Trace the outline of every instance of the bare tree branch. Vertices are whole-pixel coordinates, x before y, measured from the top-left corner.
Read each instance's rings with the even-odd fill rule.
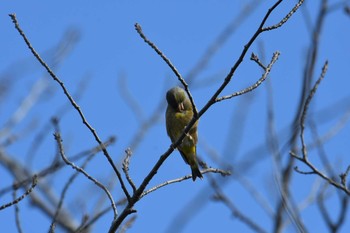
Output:
[[[46,176],[55,172],[65,166],[67,165],[64,161],[55,161],[54,163],[38,172],[37,177],[40,178],[46,177]],[[96,146],[92,148],[81,152],[71,157],[71,161],[75,161],[87,156],[94,155],[100,151],[101,151],[101,147],[100,146]],[[15,187],[20,187],[25,186],[31,182],[32,178],[25,178],[27,179],[20,180],[15,183]],[[13,185],[11,186],[0,189],[0,196],[6,194],[4,193],[11,192],[13,189]],[[114,137],[110,137],[106,142],[104,142],[105,147],[109,146],[115,142],[115,138]],[[1,152],[0,154],[0,159],[1,157]],[[26,173],[28,172],[23,171]]]
[[[133,190],[133,192],[135,192],[137,188],[136,187],[130,176],[128,170],[129,172],[129,167],[130,161],[132,154],[132,152],[130,148],[129,148],[125,150],[126,155],[123,162],[123,168],[122,168],[125,174],[126,178]]]
[[[186,176],[171,180],[167,181],[149,189],[143,192],[140,198],[141,198],[149,194],[150,193],[155,191],[161,188],[170,184],[181,182],[192,178],[192,175],[186,175]],[[201,171],[202,174],[209,173],[218,173],[222,175],[222,176],[226,176],[231,175],[231,172],[215,168],[206,168],[202,170]]]
[[[328,66],[328,62],[326,61],[322,69],[322,72],[319,78],[312,89],[311,90],[307,99],[306,99],[302,114],[300,121],[301,132],[300,133],[300,138],[302,146],[301,150],[302,154],[302,156],[301,157],[292,152],[289,153],[295,158],[299,160],[309,167],[312,170],[309,172],[303,172],[297,169],[295,170],[302,174],[315,174],[319,176],[323,179],[330,183],[332,185],[342,190],[347,194],[350,195],[350,190],[345,183],[344,185],[343,182],[339,183],[321,171],[314,165],[310,162],[308,155],[307,147],[305,141],[304,135],[305,127],[305,121],[309,107],[310,103],[316,92],[319,85],[324,78],[327,71]]]
[[[147,38],[144,34],[141,27],[137,22],[135,25],[135,28],[138,33],[145,42],[161,57],[172,70],[184,87],[185,90],[188,95],[189,98],[193,109],[193,113],[196,118],[198,114],[196,106],[194,102],[194,100],[189,90],[189,89],[188,85],[184,79],[173,64],[171,62],[156,45]]]
[[[210,60],[214,55],[225,43],[236,30],[258,7],[262,2],[259,0],[252,0],[244,6],[242,10],[240,10],[238,15],[224,28],[216,38],[212,44],[210,44],[204,53],[199,61],[194,66],[186,76],[187,83],[191,83],[196,76],[205,69],[208,64]]]
[[[37,177],[35,174],[32,179],[32,184],[30,188],[22,195],[11,202],[3,205],[1,206],[0,207],[0,211],[13,205],[16,205],[18,203],[31,193],[37,184]],[[16,189],[17,189],[17,187],[13,187]]]
[[[237,96],[245,94],[252,91],[261,85],[263,81],[265,81],[267,77],[270,72],[273,65],[277,60],[280,54],[279,52],[275,52],[269,64],[265,69],[265,71],[261,78],[255,83],[249,87],[246,88],[240,91],[234,93],[230,95],[219,97],[214,101],[217,102],[221,102],[219,101],[230,99]],[[262,67],[264,67],[263,65]]]
[[[304,0],[299,0],[297,3],[287,15],[278,23],[274,25],[263,28],[261,29],[264,31],[268,31],[279,28],[280,27],[289,20],[292,15],[297,11],[302,4],[303,4]],[[273,11],[273,7],[271,9],[270,7],[270,11],[272,9]]]
[[[214,179],[210,179],[210,183],[215,192],[214,200],[220,201],[231,211],[232,215],[240,220],[250,228],[256,232],[263,233],[268,233],[263,228],[256,223],[249,217],[243,214],[233,203],[222,191],[219,186],[215,181]]]
[[[20,220],[19,213],[19,208],[17,204],[13,205],[15,206],[15,220],[17,229],[19,233],[23,233],[23,232]],[[18,190],[14,189],[13,192],[13,199],[15,200],[17,199],[16,195],[16,191]]]
[[[65,153],[63,147],[62,140],[59,132],[55,132],[54,137],[58,144],[60,154],[61,154],[63,160],[64,160],[66,164],[70,166],[77,171],[81,173],[95,184],[104,191],[110,200],[111,204],[114,213],[114,217],[115,219],[118,215],[115,203],[112,196],[106,187],[94,178],[88,174],[85,170],[80,167],[77,166],[73,163],[69,161],[65,155]]]
[[[104,145],[103,144],[96,131],[88,122],[85,117],[81,109],[77,103],[75,102],[73,98],[69,93],[64,84],[54,73],[34,49],[19,25],[15,14],[11,14],[8,16],[10,16],[15,26],[15,27],[19,33],[23,38],[28,47],[33,54],[40,63],[47,71],[54,80],[55,81],[60,85],[64,93],[71,103],[73,107],[77,110],[83,122],[93,135],[95,139],[101,147],[103,152],[103,153],[116,174],[119,181],[122,189],[127,198],[130,198],[130,194],[128,192],[122,179],[121,175]]]

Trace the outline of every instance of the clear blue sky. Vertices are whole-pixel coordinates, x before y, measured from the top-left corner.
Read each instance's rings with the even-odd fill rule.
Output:
[[[170,59],[185,78],[222,31],[237,17],[249,1],[100,1],[5,1],[1,2],[0,13],[1,41],[0,46],[0,76],[11,74],[13,79],[11,92],[0,106],[0,127],[16,110],[18,105],[30,91],[34,84],[46,74],[44,70],[33,57],[14,27],[8,14],[16,13],[18,21],[34,47],[51,66],[55,48],[67,31],[74,31],[79,39],[55,71],[71,93],[76,93],[81,80],[87,80],[87,86],[78,102],[91,125],[95,128],[102,140],[116,134],[117,142],[108,149],[115,161],[119,162],[141,126],[139,121],[150,117],[164,98],[167,89],[179,83],[167,65],[139,36],[134,29],[134,24],[139,23],[145,33]],[[260,191],[273,209],[278,193],[273,174],[273,161],[266,145],[267,125],[267,89],[265,83],[251,94],[219,103],[211,108],[200,120],[198,153],[210,166],[219,167],[209,154],[207,148],[211,148],[225,163],[229,164]],[[282,146],[289,137],[288,130],[295,113],[299,97],[307,50],[310,45],[310,30],[305,22],[309,19],[314,26],[319,1],[310,1],[303,11],[299,11],[280,29],[262,34],[255,43],[223,94],[229,94],[251,85],[261,76],[261,69],[248,58],[253,51],[266,63],[275,51],[280,51],[280,56],[269,77],[273,92],[276,130]],[[201,181],[187,181],[165,187],[147,196],[134,207],[138,210],[136,222],[128,232],[169,232],[175,226],[184,226],[181,232],[251,232],[249,228],[233,217],[228,209],[221,204],[212,200],[212,192],[206,177]],[[325,61],[329,60],[329,70],[317,93],[311,109],[315,113],[348,97],[350,40],[349,26],[350,18],[339,8],[328,15],[322,32],[315,74],[317,78]],[[198,109],[203,106],[220,84],[260,22],[267,10],[275,1],[256,1],[254,9],[237,27],[190,86]],[[34,137],[67,101],[62,92],[49,76],[46,88],[39,96],[40,100],[9,133],[21,133],[34,122],[36,127],[30,129],[30,134],[5,149],[21,161],[25,160]],[[163,111],[159,119],[146,133],[141,143],[134,149],[129,172],[137,185],[158,159],[169,148],[170,142],[166,134]],[[94,138],[82,123],[76,111],[70,110],[61,120],[62,135],[68,157],[95,145]],[[223,191],[241,211],[268,231],[272,228],[270,219],[238,182],[229,177]],[[81,176],[69,193],[65,204],[75,210],[78,222],[82,213],[92,209],[101,192]],[[334,166],[342,172],[350,162],[348,156],[350,131],[348,125],[337,136],[326,143],[325,148]],[[161,168],[149,187],[188,174],[189,170],[176,150]],[[29,202],[25,200],[20,205],[24,232],[47,232],[50,221],[37,211],[32,209]],[[293,193],[296,203],[302,204],[312,188],[321,184],[317,177],[293,174]],[[37,171],[50,164],[57,148],[50,130],[33,161],[31,169]],[[320,127],[320,135],[328,132],[349,106],[348,101],[342,101],[340,107],[314,116]],[[87,171],[106,184],[113,178],[110,167],[101,153],[87,166]],[[315,203],[307,206],[302,213],[305,225],[312,232],[323,232],[324,226]],[[120,81],[122,77],[129,91],[142,110],[135,115],[121,96]],[[0,212],[0,226],[7,232],[15,232],[13,207]],[[267,22],[267,26],[279,22],[297,1],[284,1]],[[60,176],[47,178],[54,184],[54,191],[59,193],[72,171],[71,167],[60,171]],[[94,232],[105,232],[110,227],[112,212],[97,222]],[[237,164],[249,155],[262,161],[252,168],[239,168]],[[0,168],[0,190],[14,181],[7,171]],[[334,215],[338,214],[339,203],[331,199],[328,207]],[[123,196],[117,183],[112,192],[116,200]],[[184,218],[191,220],[186,226],[178,216],[184,211],[190,214]],[[10,194],[0,198],[0,205],[12,199]],[[81,202],[90,198],[89,206],[81,206]],[[350,228],[348,215],[347,223],[342,232]],[[243,120],[235,117],[241,113],[245,115]],[[288,157],[288,150],[283,150],[284,159]],[[294,228],[289,226],[286,232],[295,232]],[[75,200],[76,195],[81,197],[80,201]],[[190,210],[198,208],[195,214]]]

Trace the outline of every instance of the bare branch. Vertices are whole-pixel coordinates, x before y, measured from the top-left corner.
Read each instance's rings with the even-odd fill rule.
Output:
[[[350,165],[349,165],[344,173],[340,174],[341,181],[342,185],[346,187],[347,185],[347,178],[350,171]]]
[[[40,178],[44,177],[55,172],[60,169],[66,165],[64,161],[56,161],[54,163],[38,172],[37,177]],[[75,161],[82,158],[87,156],[94,155],[100,151],[101,151],[101,147],[100,146],[96,146],[88,150],[83,151],[71,157],[71,161]],[[28,179],[21,180],[15,183],[16,188],[17,187],[21,187],[26,185],[30,183],[32,179],[33,178],[26,178]],[[4,188],[0,190],[0,196],[4,194],[13,190],[13,186],[9,186]],[[104,142],[105,147],[107,147],[115,142],[115,138],[114,137],[110,137],[106,142]]]
[[[197,77],[200,72],[204,70],[208,64],[210,60],[214,55],[225,43],[240,25],[242,25],[245,20],[255,11],[262,2],[261,0],[253,0],[245,5],[243,9],[239,11],[239,13],[222,31],[217,37],[213,43],[207,48],[203,55],[201,55],[201,59],[194,66],[186,76],[187,83],[191,83],[195,77]]]
[[[219,101],[230,99],[237,96],[245,94],[252,91],[258,87],[265,81],[267,77],[270,72],[273,65],[277,60],[280,54],[278,51],[274,53],[272,58],[269,64],[265,69],[265,71],[261,78],[255,83],[249,87],[246,88],[240,91],[234,93],[230,95],[220,97],[215,100],[215,102],[221,102]],[[262,67],[264,67],[263,65]]]
[[[262,233],[266,233],[266,231],[256,223],[249,217],[242,213],[234,204],[223,192],[215,181],[214,179],[209,179],[211,185],[215,192],[214,200],[216,200],[222,202],[231,212],[233,216],[237,218],[245,224],[250,228],[256,232]]]
[[[109,199],[111,203],[111,206],[113,210],[114,214],[114,220],[118,215],[115,203],[112,196],[106,187],[94,178],[88,174],[85,170],[77,166],[73,163],[69,161],[65,155],[64,151],[61,137],[59,132],[56,132],[54,135],[56,142],[57,140],[59,151],[63,160],[64,160],[66,164],[70,166],[77,171],[81,173],[95,184],[105,192]]]
[[[62,208],[63,202],[68,189],[79,174],[79,170],[77,170],[68,180],[65,185],[61,193],[59,202],[58,203],[54,216],[51,223],[50,230],[48,231],[54,231],[54,228],[56,224],[56,222]],[[87,157],[80,168],[82,171],[91,160],[94,156],[96,154],[92,153]],[[60,131],[59,129],[57,120],[53,120],[56,132],[59,133]],[[62,155],[63,151],[63,148],[59,147],[58,148],[58,153]],[[114,203],[112,199],[112,204]],[[113,211],[116,211],[114,208]],[[113,209],[113,204],[112,207]],[[62,152],[61,150],[62,148]]]
[[[255,53],[252,53],[250,59],[250,60],[255,61],[265,72],[267,68],[264,66],[258,57]]]
[[[125,223],[121,228],[119,232],[119,233],[123,233],[127,232],[128,229],[131,228],[136,219],[136,215],[133,216],[125,222]]]
[[[130,176],[128,170],[129,172],[130,157],[131,159],[132,153],[132,152],[130,148],[129,148],[125,150],[126,155],[122,165],[123,165],[123,168],[122,168],[125,174],[126,178],[133,190],[133,192],[135,192],[137,188],[136,187]]]
[[[28,197],[32,206],[36,207],[42,211],[47,217],[52,218],[54,214],[52,206],[53,205],[57,204],[56,199],[52,192],[51,187],[44,179],[39,179],[42,181],[36,187],[37,192],[32,192]],[[16,156],[10,155],[0,149],[0,163],[14,176],[16,180],[25,180],[27,176],[33,177],[32,173],[26,166],[21,164],[18,160],[15,159]],[[73,231],[76,227],[72,215],[67,211],[61,211],[65,214],[60,215],[57,222],[59,222],[60,226],[68,231]],[[15,184],[16,187],[19,187],[23,185],[26,187],[29,185],[27,183],[23,184],[20,182]],[[13,187],[12,189],[9,191],[13,191]]]
[[[135,28],[138,33],[145,42],[163,59],[172,70],[184,87],[185,90],[190,100],[193,110],[194,117],[197,117],[198,114],[196,106],[194,102],[194,100],[189,90],[188,85],[184,79],[173,64],[171,62],[156,45],[147,38],[143,32],[141,27],[142,26],[137,23],[135,24]]]
[[[13,127],[24,119],[35,104],[38,100],[41,94],[46,90],[47,86],[47,79],[44,77],[35,82],[28,94],[21,102],[14,113],[12,115],[7,121],[2,128],[0,132],[0,136],[6,135]]]
[[[16,205],[17,204],[27,196],[31,193],[37,184],[37,175],[34,175],[32,178],[32,184],[30,188],[22,195],[11,202],[3,205],[1,206],[0,207],[0,211],[13,205]],[[17,188],[14,184],[14,188],[17,189]]]
[[[307,172],[305,171],[301,171],[298,166],[295,166],[294,169],[295,171],[301,174],[306,175],[310,175],[317,174],[313,171],[309,171]]]
[[[171,180],[167,181],[149,189],[143,192],[140,198],[141,198],[149,194],[150,193],[155,191],[165,186],[175,183],[181,182],[185,180],[193,178],[192,177],[192,175],[186,175],[186,176]],[[201,171],[202,174],[209,173],[218,173],[222,175],[222,176],[226,176],[231,175],[231,172],[220,169],[214,168],[206,168],[202,170]]]
[[[137,120],[140,122],[144,121],[144,114],[141,107],[137,101],[132,94],[127,85],[126,80],[127,80],[125,75],[124,74],[120,74],[118,78],[118,88],[121,98],[123,98],[125,102],[134,114]]]
[[[302,156],[298,156],[294,153],[291,153],[291,155],[301,161],[311,169],[311,172],[302,172],[298,171],[299,173],[306,174],[315,174],[319,176],[323,179],[330,183],[332,185],[342,190],[347,194],[350,195],[350,190],[345,183],[345,186],[342,181],[339,183],[330,177],[329,177],[324,173],[322,172],[310,162],[308,156],[307,149],[304,137],[305,125],[305,121],[308,109],[311,101],[316,92],[319,85],[324,78],[327,71],[328,66],[328,62],[326,61],[322,69],[321,75],[320,76],[311,90],[305,102],[300,121],[300,125],[301,129],[300,134],[300,138],[302,146],[301,150],[302,152]],[[340,176],[342,177],[342,173]]]
[[[300,122],[301,129],[300,136],[301,141],[302,145],[302,151],[303,157],[306,161],[308,159],[306,147],[304,139],[305,121],[309,105],[313,97],[317,90],[319,85],[324,78],[328,68],[328,61],[326,61],[322,69],[322,71],[321,75],[317,81],[314,86],[311,90],[307,99],[306,100],[301,117]]]
[[[80,227],[77,228],[75,232],[79,233],[84,232],[88,232],[87,229],[88,229],[99,219],[104,215],[108,213],[111,209],[110,205],[109,207],[107,207],[92,217],[89,221],[83,222]]]
[[[52,128],[52,125],[51,118],[42,128],[38,134],[33,138],[31,145],[28,150],[27,153],[25,161],[28,167],[31,167],[32,160],[33,160],[39,148],[42,144],[46,136],[52,136],[51,132]],[[81,79],[77,85],[76,91],[73,95],[73,97],[76,101],[81,99],[82,95],[86,89],[88,83],[90,79],[89,75],[84,75]],[[66,103],[61,106],[53,115],[55,118],[60,119],[64,116],[64,114],[68,112],[71,108],[71,104],[66,102]]]
[[[15,220],[17,229],[19,233],[23,233],[23,231],[21,225],[19,214],[19,208],[17,204],[14,205],[15,209]],[[16,195],[16,191],[18,190],[14,189],[13,192],[13,200],[16,200],[17,199]]]
[[[299,0],[297,3],[287,15],[278,23],[272,26],[266,27],[261,29],[264,31],[267,31],[279,28],[280,27],[289,20],[289,19],[299,8],[302,4],[303,4],[304,0]]]
[[[290,146],[294,152],[295,150],[300,129],[299,124],[303,109],[306,97],[309,92],[314,71],[315,63],[317,57],[318,45],[318,40],[324,19],[323,9],[322,2],[317,19],[315,21],[317,22],[312,35],[312,41],[310,45],[310,49],[308,51],[307,58],[304,71],[303,79],[303,84],[299,102],[296,113],[292,122],[291,126],[291,130],[292,134],[288,142],[288,146]],[[285,217],[285,212],[289,213],[289,207],[292,207],[296,205],[290,205],[286,206],[286,198],[288,198],[287,201],[292,199],[292,195],[290,187],[291,182],[293,173],[293,169],[295,165],[295,156],[290,156],[287,161],[285,165],[281,169],[281,190],[283,195],[277,206],[276,216],[275,219],[273,232],[282,232],[283,221]],[[297,226],[302,226],[301,220]]]
[[[339,232],[340,227],[343,225],[347,211],[348,210],[350,197],[348,195],[344,195],[344,194],[339,196],[340,202],[340,208],[338,216],[336,220],[332,220],[333,217],[334,219],[334,212],[330,213],[329,209],[325,206],[325,195],[328,185],[329,184],[325,184],[323,189],[321,191],[317,197],[317,206],[319,207],[321,215],[324,220],[325,224],[331,232]]]
[[[257,187],[242,175],[238,173],[234,173],[233,175],[234,177],[239,183],[249,194],[262,208],[267,214],[268,216],[273,217],[274,215],[274,211],[272,207],[266,198],[264,198],[263,194],[259,188]]]
[[[274,10],[282,1],[283,0],[279,0],[268,10],[261,22],[258,28],[254,34],[245,46],[240,55],[238,59],[232,67],[227,75],[224,80],[224,81],[214,94],[207,103],[202,109],[199,113],[199,117],[203,114],[208,110],[210,106],[219,101],[224,100],[220,98],[218,98],[219,95],[225,88],[230,82],[235,72],[239,66],[242,62],[246,54],[253,43],[260,34],[265,31],[263,27],[270,15]],[[300,0],[300,5],[297,4],[297,7],[293,10],[294,12],[300,7],[304,0]],[[193,125],[196,119],[195,119],[191,121],[190,126],[193,121]],[[229,97],[226,98],[232,98],[233,96]],[[237,95],[241,95],[238,92]],[[289,19],[287,17],[286,21]],[[278,57],[278,55],[274,54]],[[277,28],[272,28],[274,29],[278,28],[276,27]],[[259,86],[260,84],[256,85]],[[257,87],[253,88],[254,89]]]
[[[10,16],[17,30],[23,38],[28,47],[32,53],[43,67],[45,68],[50,75],[61,87],[64,93],[71,103],[73,107],[77,110],[83,122],[93,135],[95,139],[101,147],[103,152],[103,153],[116,174],[126,197],[130,198],[130,195],[127,190],[123,181],[120,173],[113,161],[107,150],[103,144],[96,131],[88,122],[85,117],[80,107],[69,93],[64,84],[54,73],[34,49],[19,25],[15,14],[11,14],[8,16]]]

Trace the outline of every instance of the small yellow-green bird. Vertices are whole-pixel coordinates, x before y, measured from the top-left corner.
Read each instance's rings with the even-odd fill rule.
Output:
[[[192,104],[189,99],[185,90],[179,87],[174,87],[168,91],[166,95],[166,99],[168,104],[166,112],[166,127],[167,133],[173,143],[176,142],[181,135],[185,128],[191,120],[193,116]],[[203,177],[199,169],[196,157],[196,146],[198,138],[197,133],[197,128],[198,120],[192,127],[181,143],[177,148],[185,162],[190,165],[192,172],[192,178],[194,182],[198,176],[201,180]]]

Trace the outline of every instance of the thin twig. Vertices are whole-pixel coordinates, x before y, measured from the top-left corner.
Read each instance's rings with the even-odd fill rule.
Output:
[[[305,126],[305,122],[310,103],[317,90],[319,85],[324,78],[327,71],[328,66],[328,62],[326,61],[322,69],[321,75],[320,76],[311,90],[305,102],[300,120],[300,125],[301,129],[300,134],[300,138],[302,146],[301,150],[302,156],[298,156],[293,152],[290,153],[292,156],[302,162],[310,168],[312,170],[309,172],[304,172],[298,171],[299,173],[306,174],[315,174],[319,176],[323,179],[330,183],[332,185],[344,191],[346,194],[350,195],[350,190],[347,186],[343,184],[343,180],[339,183],[330,177],[328,177],[325,173],[321,172],[318,168],[309,161],[307,149],[304,136]]]
[[[108,213],[111,209],[113,207],[109,206],[100,211],[92,217],[93,218],[88,219],[81,224],[74,232],[78,233],[83,232],[90,232],[86,230],[91,226],[104,215]],[[125,204],[128,200],[125,198],[122,199],[116,202],[117,207],[118,206],[125,205]]]
[[[303,4],[304,0],[301,0],[297,2],[297,3],[287,15],[278,23],[274,25],[268,27],[262,28],[263,31],[267,31],[279,28],[280,27],[289,20],[289,19],[299,8],[302,4]]]
[[[25,161],[28,167],[31,167],[32,162],[38,151],[38,150],[42,145],[44,141],[44,138],[48,136],[48,135],[51,136],[52,123],[50,119],[42,128],[38,133],[33,139],[28,150],[27,151]],[[90,78],[87,74],[81,78],[81,79],[77,85],[75,93],[73,94],[73,98],[77,101],[81,99],[82,95],[85,91]],[[67,102],[66,102],[52,115],[59,119],[63,117],[71,108],[71,104]]]
[[[46,176],[55,172],[60,169],[66,165],[64,161],[55,161],[54,163],[43,169],[37,173],[37,177],[40,178],[46,177]],[[82,158],[87,156],[94,155],[102,150],[100,146],[96,146],[92,148],[81,152],[71,157],[71,161],[75,161]],[[28,178],[23,180],[22,180],[15,183],[16,188],[17,187],[21,187],[26,185],[30,183],[32,179],[33,178]],[[13,190],[13,186],[11,185],[0,190],[0,196],[4,195],[4,194]],[[115,142],[115,137],[111,137],[105,142],[104,143],[105,147],[107,147]]]
[[[141,27],[137,22],[135,25],[135,28],[138,33],[145,42],[161,57],[172,70],[184,87],[184,88],[187,93],[191,103],[193,110],[194,117],[197,117],[198,113],[194,100],[189,90],[188,85],[184,79],[173,64],[171,62],[156,45],[147,38],[143,32]]]
[[[255,53],[252,53],[250,59],[250,60],[255,61],[266,73],[266,69],[267,69],[262,63],[258,57]]]
[[[78,233],[87,232],[89,231],[85,231],[90,227],[93,226],[94,223],[101,218],[101,217],[109,212],[111,208],[111,206],[109,206],[100,211],[87,221],[82,224],[77,228],[75,232]],[[116,205],[119,206],[125,205],[125,202],[126,204],[128,200],[125,198],[122,199],[116,202]]]
[[[350,165],[349,165],[344,173],[340,174],[341,181],[342,185],[346,187],[347,185],[347,178],[350,171]]]
[[[54,232],[54,229],[56,225],[57,217],[59,216],[61,209],[62,208],[64,199],[69,187],[70,187],[73,182],[78,175],[79,173],[77,170],[69,179],[66,183],[61,193],[58,205],[57,205],[55,213],[53,219],[52,219],[50,227],[49,232]]]
[[[309,123],[313,138],[316,143],[316,148],[318,152],[319,157],[326,172],[334,179],[336,176],[335,172],[334,171],[326,153],[326,151],[323,144],[319,143],[321,142],[319,134],[317,128],[316,122],[312,119],[311,120],[310,118]],[[310,148],[310,146],[307,147]]]
[[[57,218],[59,215],[63,205],[63,202],[69,187],[70,187],[73,182],[78,176],[80,174],[78,170],[68,179],[61,193],[58,205],[57,206],[54,216],[51,222],[50,230],[48,231],[54,231],[54,226],[55,228]],[[81,169],[84,169],[94,156],[96,154],[92,153],[87,157],[81,167]],[[60,133],[58,122],[57,120],[52,121],[54,122],[55,131],[58,133]],[[62,148],[58,148],[58,154],[62,154],[60,150],[60,149],[64,149]]]
[[[302,145],[302,151],[303,157],[306,161],[308,159],[305,141],[304,138],[305,125],[305,121],[308,109],[311,101],[317,90],[319,85],[324,78],[328,68],[328,61],[326,61],[322,69],[322,70],[321,74],[319,78],[316,82],[314,86],[311,90],[308,97],[307,97],[303,110],[300,120],[300,126],[301,128],[300,137]]]
[[[277,179],[281,177],[274,176],[277,188],[281,198],[281,203],[285,212],[295,228],[299,233],[305,233],[307,232],[303,223],[300,218],[300,216],[299,211],[290,194],[288,194],[286,189],[281,185],[283,181],[284,180],[279,180]],[[279,227],[279,229],[282,229],[282,223]],[[277,219],[279,219],[278,217],[277,215]]]
[[[326,184],[317,197],[317,206],[319,207],[321,215],[324,220],[325,224],[331,232],[339,232],[340,227],[344,224],[345,217],[349,206],[349,199],[350,199],[348,195],[343,195],[339,196],[340,202],[340,208],[337,220],[333,221],[332,218],[334,218],[334,211],[330,212],[328,208],[326,207],[324,202],[325,202],[324,198],[326,190],[328,186],[328,184]]]
[[[127,81],[126,75],[123,73],[119,75],[118,80],[118,85],[117,85],[120,95],[120,96],[125,102],[133,113],[136,118],[138,122],[143,122],[145,118],[144,112],[143,112],[141,107],[137,100],[137,99],[134,98],[133,94],[126,83]]]
[[[216,38],[205,51],[200,57],[199,61],[198,61],[185,77],[188,83],[192,83],[193,79],[199,75],[199,73],[204,71],[208,64],[210,60],[220,48],[224,46],[224,45],[229,39],[239,26],[244,25],[244,21],[246,21],[249,17],[259,6],[263,2],[260,0],[252,0],[243,7],[238,13],[231,21],[219,34]],[[196,81],[196,87],[198,84]]]
[[[135,192],[137,188],[136,187],[129,174],[129,169],[130,159],[132,155],[131,149],[129,148],[125,150],[126,155],[122,165],[123,166],[122,168],[125,174],[126,178],[133,190],[133,192]]]
[[[313,171],[304,171],[300,170],[298,166],[295,166],[294,169],[295,171],[301,174],[306,175],[310,175],[317,174]],[[294,153],[291,153],[293,157],[297,158],[298,160],[299,158],[296,157]]]
[[[273,65],[277,60],[280,54],[278,51],[274,53],[272,58],[270,62],[266,68],[265,67],[265,71],[263,74],[261,78],[252,85],[244,89],[234,93],[230,95],[219,97],[215,100],[215,102],[219,102],[225,100],[230,99],[237,96],[245,94],[252,91],[258,87],[265,81],[267,77],[270,72]],[[262,67],[264,67],[263,64]]]
[[[57,141],[59,149],[59,151],[63,160],[64,160],[66,164],[70,166],[77,171],[81,173],[95,184],[105,192],[109,199],[111,203],[111,206],[113,210],[114,214],[114,220],[118,215],[115,203],[111,194],[107,188],[102,184],[94,178],[88,174],[85,170],[77,166],[73,163],[69,161],[65,154],[63,147],[62,140],[59,132],[56,132],[54,135],[56,141]]]
[[[40,63],[47,71],[54,80],[55,81],[60,85],[64,93],[71,103],[74,108],[76,109],[80,116],[83,122],[93,135],[95,139],[101,147],[103,152],[103,153],[116,174],[119,181],[122,189],[124,193],[129,200],[130,196],[130,195],[127,190],[123,181],[120,173],[113,161],[107,150],[103,144],[96,131],[88,122],[85,117],[80,107],[69,93],[64,84],[54,73],[34,49],[24,33],[20,27],[15,14],[11,14],[8,16],[10,16],[17,30],[23,38],[28,47],[32,53]]]
[[[84,223],[74,231],[77,233],[90,232],[86,230],[92,226],[95,222],[110,211],[111,207],[109,206],[102,210],[98,213],[92,218],[88,221]]]
[[[17,204],[14,205],[15,209],[15,220],[17,229],[19,233],[23,233],[23,231],[21,225],[19,214],[19,208]],[[13,200],[16,200],[17,196],[16,198],[16,193],[17,189],[14,189],[13,192]]]
[[[267,200],[263,195],[263,194],[259,188],[257,187],[241,174],[239,173],[234,173],[234,178],[248,193],[256,202],[257,203],[259,204],[269,217],[273,217],[274,215],[274,210]]]
[[[165,186],[175,183],[181,182],[185,180],[193,178],[192,177],[192,175],[188,175],[175,179],[167,181],[164,182],[147,190],[143,192],[140,198],[141,198],[149,194],[150,193],[155,191]],[[207,168],[201,171],[202,174],[209,173],[218,173],[222,175],[222,176],[226,176],[231,175],[231,172],[220,169],[214,168]]]
[[[30,188],[22,195],[11,202],[3,205],[1,206],[0,207],[0,211],[4,209],[9,207],[18,203],[31,193],[37,184],[37,175],[34,175],[32,178],[32,184]],[[16,185],[14,185],[13,189],[17,189]]]
[[[125,223],[121,228],[119,232],[119,233],[123,233],[127,232],[128,229],[131,228],[136,219],[136,215],[133,216],[125,222]]]
[[[214,200],[222,202],[231,212],[233,216],[237,218],[245,224],[250,228],[256,232],[262,233],[266,233],[266,231],[256,223],[248,216],[247,216],[240,211],[233,203],[223,192],[220,188],[219,186],[214,179],[209,179],[211,185],[215,192]]]
[[[230,82],[235,72],[239,66],[242,62],[246,54],[253,43],[260,34],[264,32],[263,27],[270,15],[282,1],[283,0],[279,0],[268,10],[261,22],[258,28],[254,34],[248,42],[244,47],[239,57],[228,73],[224,80],[224,81],[221,85],[213,95],[208,101],[207,103],[198,114],[198,118],[202,115],[208,110],[210,106],[217,102],[218,97],[219,95]],[[192,119],[188,127],[190,130],[190,127],[194,124],[197,119],[193,118],[195,119]],[[302,3],[304,1],[302,0],[298,1]],[[293,11],[297,10],[293,8],[292,12]]]
[[[37,179],[42,181],[35,187],[36,191],[27,196],[32,206],[36,207],[41,210],[43,214],[49,218],[53,218],[54,212],[52,205],[57,205],[57,198],[53,195],[53,191],[48,183],[45,180]],[[25,165],[16,160],[16,156],[8,154],[0,149],[0,160],[2,165],[14,176],[16,180],[23,180],[27,177],[33,177],[32,171],[28,170]],[[71,215],[68,211],[64,211],[64,215],[60,215],[58,219],[60,226],[64,229],[69,232],[76,228],[75,224]],[[16,188],[21,187],[16,185],[15,184]]]
[[[314,31],[311,45],[307,55],[307,59],[304,71],[302,91],[300,96],[300,100],[293,121],[291,125],[291,130],[292,134],[288,142],[288,146],[295,150],[296,145],[300,128],[299,123],[306,97],[309,92],[314,71],[316,58],[317,58],[318,40],[320,33],[321,26],[324,21],[323,7],[320,8],[319,14],[316,21],[317,22]],[[282,167],[281,174],[281,190],[284,194],[277,205],[274,223],[273,232],[282,232],[283,222],[285,218],[285,212],[289,212],[287,208],[286,210],[285,197],[292,200],[292,196],[290,188],[291,181],[293,173],[293,169],[295,160],[292,156],[288,158],[286,164]],[[299,222],[302,223],[300,218]],[[296,205],[291,205],[292,207]],[[301,226],[301,224],[297,224]]]

